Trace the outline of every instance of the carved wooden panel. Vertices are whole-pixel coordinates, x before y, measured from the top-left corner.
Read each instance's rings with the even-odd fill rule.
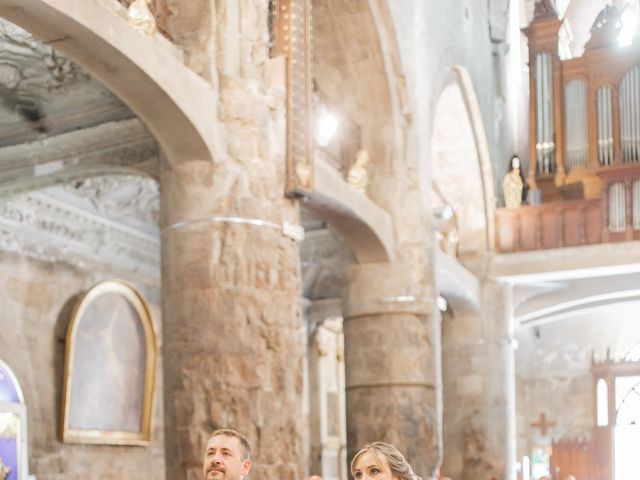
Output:
[[[271,0],[272,56],[286,56],[287,102],[286,180],[285,190],[286,196],[303,196],[313,191],[313,168],[312,141],[313,125],[312,79],[311,68],[312,63],[311,20],[311,0]]]

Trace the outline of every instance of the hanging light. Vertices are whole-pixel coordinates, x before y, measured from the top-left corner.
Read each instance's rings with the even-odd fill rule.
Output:
[[[318,116],[316,118],[316,141],[320,146],[324,147],[328,145],[335,134],[339,125],[339,121],[337,117],[325,107],[320,107]]]

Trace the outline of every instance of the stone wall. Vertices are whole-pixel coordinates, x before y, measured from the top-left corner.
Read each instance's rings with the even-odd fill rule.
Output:
[[[29,470],[40,480],[83,480],[90,478],[102,480],[164,478],[164,450],[161,358],[157,363],[152,440],[149,447],[126,447],[64,444],[60,440],[59,428],[65,340],[71,310],[79,294],[105,278],[100,271],[85,272],[60,264],[53,265],[13,254],[0,253],[0,356],[13,370],[22,388],[27,406],[29,445]],[[150,303],[158,342],[160,343],[160,315],[157,286],[137,285]],[[135,284],[135,278],[124,278]]]
[[[588,439],[595,424],[595,389],[591,372],[591,356],[593,351],[597,357],[603,358],[609,348],[612,356],[620,358],[635,344],[640,341],[640,326],[637,320],[638,302],[611,306],[583,315],[532,328],[521,328],[515,333],[520,347],[516,352],[518,457],[529,455],[534,447],[549,445],[551,440]],[[538,421],[541,413],[545,414],[549,422],[555,422],[556,426],[550,426],[546,435],[530,424]]]

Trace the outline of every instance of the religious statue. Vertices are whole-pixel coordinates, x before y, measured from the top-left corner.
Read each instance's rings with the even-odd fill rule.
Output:
[[[300,185],[304,188],[309,190],[313,187],[311,185],[312,177],[312,168],[309,163],[303,162],[299,162],[295,167],[295,173]]]
[[[349,170],[347,176],[347,182],[356,190],[362,193],[366,193],[366,188],[368,181],[368,177],[366,167],[369,162],[369,155],[367,150],[361,149],[356,153],[356,160],[352,167]]]
[[[553,4],[550,0],[538,0],[535,5],[534,14],[534,18],[549,17],[557,17],[557,13]]]
[[[147,35],[152,36],[156,33],[157,27],[155,18],[149,6],[149,0],[135,0],[130,5],[127,12],[127,18],[130,24]]]
[[[511,169],[505,176],[503,182],[503,190],[506,207],[509,209],[515,209],[521,206],[522,202],[522,194],[524,185],[522,179],[520,171],[520,161],[517,156],[513,156],[511,162]]]
[[[4,463],[1,457],[0,460],[0,480],[7,480],[9,475],[11,472],[11,468],[4,464]]]

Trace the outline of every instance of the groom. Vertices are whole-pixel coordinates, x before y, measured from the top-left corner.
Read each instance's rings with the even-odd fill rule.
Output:
[[[252,464],[251,459],[251,447],[246,437],[240,433],[231,429],[220,429],[213,432],[210,437],[206,448],[203,465],[203,476],[204,480],[241,480],[249,473]]]

